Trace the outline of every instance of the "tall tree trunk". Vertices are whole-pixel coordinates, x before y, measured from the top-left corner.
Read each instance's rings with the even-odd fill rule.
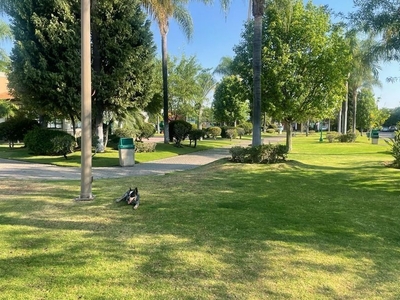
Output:
[[[201,104],[199,108],[197,127],[200,130],[202,130],[202,120],[201,122],[203,111],[203,107]]]
[[[252,10],[254,18],[254,25],[253,48],[253,111],[252,115],[253,119],[253,125],[252,146],[256,146],[261,145],[261,63],[262,41],[262,22],[264,10],[264,0],[253,0]]]
[[[344,102],[343,101],[343,105],[342,110],[343,108],[342,117],[342,122],[343,124],[342,129],[342,133],[345,134],[347,133],[348,114],[348,102],[349,84],[347,79],[346,84],[346,98]]]
[[[98,142],[96,146],[96,152],[104,152],[104,144],[103,121],[103,115],[104,109],[102,101],[103,100],[98,98],[98,94],[93,93],[93,98],[92,96],[94,109],[95,129],[95,134],[98,138]],[[101,64],[100,47],[99,34],[97,29],[96,24],[92,23],[91,26],[92,30],[91,35],[92,33],[92,42],[93,64],[93,70],[95,74],[99,74],[101,71]],[[92,9],[95,9],[96,1],[92,1]]]
[[[343,101],[342,106],[342,133],[345,134],[346,134],[347,130],[347,126],[348,112],[348,102],[346,98],[346,101]]]
[[[337,128],[337,132],[340,133],[342,132],[341,127],[342,129],[342,109],[340,108],[338,113],[338,117],[337,122],[338,123]]]
[[[162,69],[163,91],[163,105],[164,109],[163,113],[164,125],[164,143],[168,144],[169,142],[169,121],[168,88],[168,69],[167,65],[168,61],[167,46],[167,36],[166,32],[161,34],[162,50]]]
[[[289,153],[292,149],[292,135],[293,131],[292,126],[292,122],[287,121],[286,124],[286,146]]]
[[[353,101],[352,99],[353,105],[353,120],[352,129],[352,133],[355,133],[356,131],[356,124],[357,108],[357,91],[353,91],[353,96],[352,94]]]

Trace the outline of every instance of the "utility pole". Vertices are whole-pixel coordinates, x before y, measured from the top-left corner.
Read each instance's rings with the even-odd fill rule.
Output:
[[[93,200],[92,189],[92,128],[91,124],[92,120],[91,105],[91,49],[90,26],[90,0],[81,0],[81,125],[81,190],[80,197],[75,200]]]

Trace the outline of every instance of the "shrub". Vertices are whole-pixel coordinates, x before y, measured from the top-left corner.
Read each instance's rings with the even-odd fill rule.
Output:
[[[339,137],[339,141],[344,143],[348,143],[355,142],[357,137],[358,137],[358,133],[357,132],[355,133],[349,132],[345,134],[341,134]]]
[[[117,128],[114,132],[115,135],[120,138],[134,138],[137,132],[135,129],[128,127],[124,127],[122,128]]]
[[[53,144],[53,148],[54,154],[61,155],[63,155],[66,160],[67,158],[67,154],[74,152],[74,148],[76,143],[74,137],[70,135],[64,135],[62,136],[58,136],[54,137],[51,141]]]
[[[202,130],[194,129],[190,131],[189,134],[190,146],[193,140],[194,142],[194,148],[196,148],[197,144],[197,140],[201,139],[204,135],[204,131]]]
[[[207,134],[211,137],[215,139],[216,139],[217,136],[220,136],[222,131],[220,127],[216,127],[217,126],[213,127],[209,127],[207,130]]]
[[[340,133],[336,132],[330,132],[326,134],[326,138],[328,139],[329,143],[333,143],[334,141],[338,141],[340,137]]]
[[[11,118],[0,124],[0,139],[3,139],[9,142],[9,148],[13,148],[15,142],[23,141],[26,134],[30,131],[39,126],[37,121],[30,119],[22,117],[16,118]]]
[[[237,127],[236,130],[237,130],[237,134],[240,138],[241,140],[242,136],[246,135],[245,134],[245,130],[243,128],[239,127]]]
[[[393,166],[397,168],[400,168],[400,131],[395,131],[394,133],[394,137],[387,140],[385,138],[384,140],[391,148],[391,153],[394,158]]]
[[[154,152],[157,144],[153,142],[148,142],[144,143],[142,142],[138,142],[136,143],[135,144],[135,152],[139,153],[146,152]]]
[[[267,164],[280,162],[281,161],[285,161],[287,157],[288,149],[285,145],[275,144],[268,144],[252,147],[243,147],[237,146],[230,149],[231,156],[232,156],[231,160],[234,162],[243,163],[267,163]]]
[[[169,136],[170,142],[173,142],[175,139],[175,143],[179,146],[180,146],[181,141],[185,139],[188,134],[192,129],[192,125],[189,123],[183,120],[174,120],[169,123]]]
[[[54,146],[53,138],[67,136],[73,139],[75,138],[66,132],[57,130],[46,129],[38,128],[35,129],[30,131],[25,135],[24,141],[25,145],[29,150],[32,153],[36,155],[55,155],[59,154],[58,147],[57,150]]]
[[[246,135],[252,134],[253,126],[251,122],[245,122],[241,124],[240,123],[240,127],[244,129]]]
[[[275,133],[276,131],[276,129],[272,128],[270,128],[266,130],[266,133],[271,134]]]
[[[230,128],[232,129],[227,129],[225,134],[227,135],[225,136],[231,140],[236,138],[238,134],[237,133],[237,129],[235,128]]]
[[[144,123],[136,134],[136,140],[140,142],[141,142],[143,138],[146,138],[147,140],[155,134],[156,130],[154,124],[148,123]]]

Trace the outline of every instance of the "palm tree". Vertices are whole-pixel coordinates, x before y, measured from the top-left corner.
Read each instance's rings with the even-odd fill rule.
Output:
[[[0,21],[0,41],[5,41],[10,40],[12,39],[12,35],[11,30],[8,24],[1,20]],[[5,49],[0,49],[0,71],[2,72],[6,71],[8,66],[10,62],[10,60],[7,54],[4,50]]]
[[[252,146],[256,146],[261,145],[261,63],[262,41],[262,22],[264,11],[265,4],[265,0],[252,0],[252,14],[254,18],[254,24],[253,47],[253,115],[252,113],[253,121],[253,125]]]
[[[142,5],[148,13],[158,24],[161,36],[162,54],[162,71],[163,93],[163,102],[164,136],[164,143],[169,143],[169,128],[168,124],[169,118],[168,95],[168,74],[167,63],[168,59],[167,48],[167,36],[169,29],[169,19],[174,18],[180,26],[187,38],[190,39],[193,31],[193,25],[191,17],[186,7],[188,0],[142,0]]]

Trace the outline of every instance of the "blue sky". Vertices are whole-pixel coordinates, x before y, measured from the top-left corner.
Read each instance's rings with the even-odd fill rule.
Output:
[[[172,19],[170,23],[170,29],[168,35],[168,52],[170,56],[195,55],[201,65],[205,68],[216,68],[222,56],[234,56],[233,47],[239,43],[241,34],[243,27],[243,23],[248,19],[248,0],[233,0],[229,11],[225,14],[221,9],[219,0],[214,0],[214,6],[209,6],[193,1],[189,6],[194,25],[194,33],[191,41],[188,42],[182,31]],[[380,98],[379,107],[394,108],[400,106],[400,93],[397,91],[399,83],[390,83],[386,82],[386,78],[400,76],[400,67],[398,62],[381,63],[380,79],[382,83],[382,88],[374,88],[375,96]],[[336,12],[340,12],[347,13],[354,10],[353,1],[349,0],[313,0],[314,5],[327,5]],[[160,52],[160,43],[161,39],[157,25],[153,22],[152,29],[154,35],[154,39]]]

